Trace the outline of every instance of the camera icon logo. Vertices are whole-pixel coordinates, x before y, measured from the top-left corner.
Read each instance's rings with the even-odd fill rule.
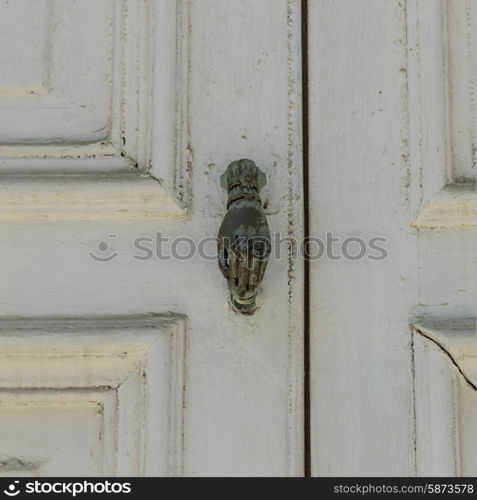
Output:
[[[109,241],[100,241],[97,245],[97,253],[89,252],[89,256],[93,259],[99,262],[109,262],[113,260],[118,256],[118,252],[113,251],[111,250]],[[108,234],[108,240],[111,238],[115,238],[118,236],[115,234]]]
[[[17,487],[20,481],[16,480],[7,487],[8,488],[4,490],[4,494],[11,497],[17,496],[20,492],[20,491]]]

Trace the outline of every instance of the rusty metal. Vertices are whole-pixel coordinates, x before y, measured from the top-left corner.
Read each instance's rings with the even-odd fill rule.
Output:
[[[250,314],[257,308],[256,301],[258,288],[263,278],[271,252],[270,234],[268,224],[261,203],[259,192],[266,183],[266,176],[251,160],[243,159],[231,163],[221,178],[221,185],[228,193],[227,212],[218,232],[218,255],[219,267],[222,273],[227,280],[232,304],[240,312]]]

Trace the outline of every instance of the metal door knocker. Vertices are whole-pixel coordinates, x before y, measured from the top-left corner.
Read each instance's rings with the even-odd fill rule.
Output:
[[[219,267],[222,273],[227,280],[232,304],[238,311],[248,314],[253,313],[257,306],[256,301],[258,287],[263,278],[271,252],[270,234],[268,224],[261,203],[259,192],[266,183],[266,176],[251,160],[243,159],[231,163],[221,178],[221,185],[228,193],[227,212],[218,232],[218,257]]]

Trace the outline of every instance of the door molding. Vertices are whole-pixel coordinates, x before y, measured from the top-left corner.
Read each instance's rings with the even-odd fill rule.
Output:
[[[477,398],[475,386],[477,381],[476,364],[477,352],[475,334],[475,318],[470,318],[435,322],[423,322],[413,325],[414,383],[416,422],[416,464],[418,476],[475,476],[475,455],[472,428],[475,428],[475,421],[477,414]]]
[[[167,2],[122,2],[112,2],[111,19],[113,26],[110,44],[104,43],[102,58],[112,60],[110,72],[111,86],[94,97],[102,100],[97,112],[111,116],[100,140],[96,141],[72,114],[63,116],[64,107],[48,101],[50,95],[64,92],[60,85],[56,90],[54,81],[49,84],[53,88],[38,95],[35,101],[29,93],[14,100],[12,91],[0,95],[5,101],[5,109],[11,114],[9,120],[14,126],[27,110],[30,122],[38,127],[38,133],[29,139],[10,137],[7,143],[0,141],[0,172],[3,188],[0,192],[1,217],[5,219],[57,219],[63,211],[71,219],[113,218],[130,212],[132,217],[148,216],[185,217],[190,200],[190,180],[192,156],[189,145],[188,94],[188,23],[189,1]],[[66,49],[55,45],[54,31],[46,23],[45,36],[51,48],[42,64],[55,67],[58,74],[67,73],[71,65],[71,55],[65,53],[60,57],[51,55]],[[76,106],[82,116],[88,113],[88,105],[82,105],[81,96],[90,94],[87,80],[78,77],[71,90],[79,94],[60,98],[79,102]],[[79,128],[70,138],[49,129],[51,115],[57,117],[52,126],[68,131],[69,126]],[[89,8],[95,8],[95,2],[81,6],[80,12],[85,19]],[[71,185],[79,180],[75,174],[88,193],[72,189]],[[22,183],[23,196],[19,197],[16,188]],[[49,113],[42,126],[41,113]],[[105,23],[110,11],[104,9]],[[98,198],[97,204],[90,202],[93,196]],[[23,114],[14,110],[21,105]]]
[[[85,399],[96,403],[102,416],[102,429],[98,437],[98,446],[102,447],[101,465],[102,475],[129,476],[141,475],[152,476],[161,475],[178,476],[182,474],[182,454],[184,447],[184,417],[186,337],[185,318],[177,315],[143,315],[145,316],[82,318],[30,318],[26,320],[1,320],[0,325],[0,390],[2,402],[17,411],[37,405],[42,412],[51,405],[53,419],[59,403],[81,405]],[[31,457],[0,456],[0,462],[26,464],[32,461]],[[35,463],[35,468],[42,468],[41,460]],[[43,462],[48,462],[48,457],[43,457]]]

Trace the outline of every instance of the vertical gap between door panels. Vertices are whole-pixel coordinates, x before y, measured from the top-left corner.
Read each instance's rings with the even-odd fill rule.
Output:
[[[301,26],[302,64],[302,126],[303,148],[303,192],[304,214],[304,236],[306,239],[309,235],[309,197],[308,182],[309,154],[308,142],[309,138],[308,123],[308,6],[308,0],[302,0],[301,7]],[[309,262],[305,258],[304,265],[304,473],[305,477],[311,477],[311,442],[310,438],[311,432],[310,403],[310,306],[309,295],[310,291],[309,287],[310,283]]]

